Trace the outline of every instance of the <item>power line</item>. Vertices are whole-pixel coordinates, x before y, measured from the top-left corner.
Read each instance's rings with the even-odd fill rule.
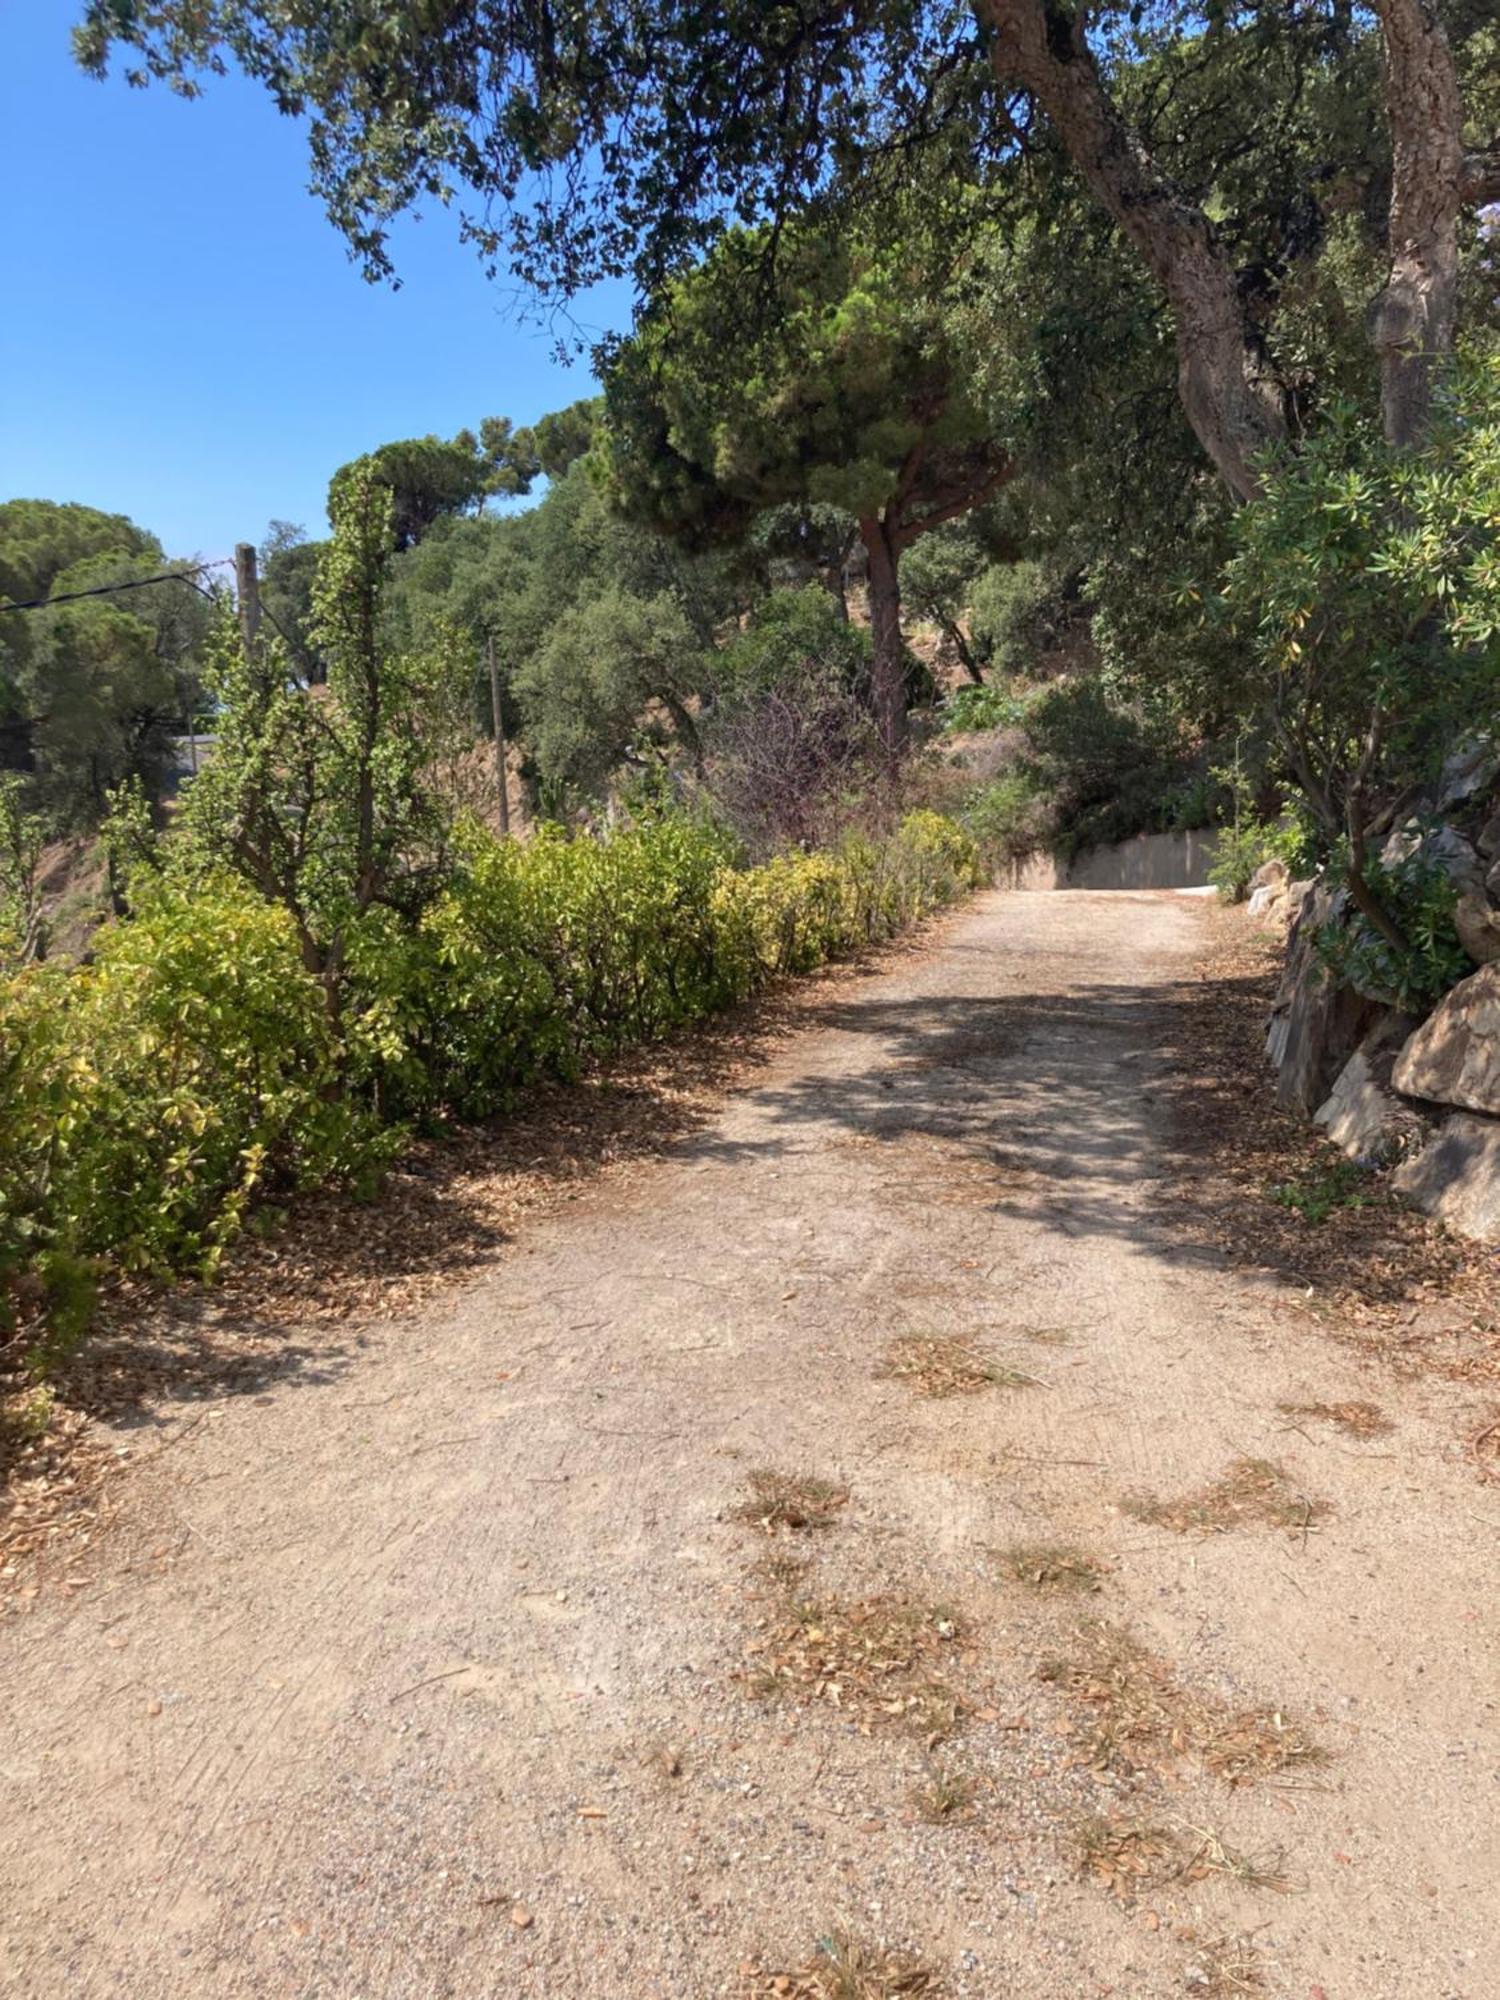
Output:
[[[130,580],[28,601],[0,603],[0,613],[48,608],[73,601],[118,593],[169,581],[188,581],[209,570],[232,563],[233,558],[223,558],[141,579]]]

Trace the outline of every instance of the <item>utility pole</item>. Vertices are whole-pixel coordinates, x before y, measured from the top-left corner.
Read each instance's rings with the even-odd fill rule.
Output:
[[[242,641],[247,658],[254,660],[257,648],[261,613],[256,550],[250,543],[236,544],[234,555],[235,584]]]
[[[493,634],[487,638],[487,654],[492,712],[495,766],[500,834],[506,838],[510,831],[507,776],[506,744],[501,705],[499,677]]]

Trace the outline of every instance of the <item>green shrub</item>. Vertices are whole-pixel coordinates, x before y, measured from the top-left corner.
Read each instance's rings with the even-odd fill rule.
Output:
[[[980,685],[966,684],[954,690],[942,704],[942,726],[945,732],[953,734],[1012,727],[1023,723],[1036,698],[1036,690],[1018,689],[997,676]]]
[[[542,1076],[572,1077],[587,1060],[702,1019],[768,983],[890,935],[978,883],[976,843],[953,822],[926,810],[909,814],[889,838],[850,837],[835,851],[785,854],[755,868],[733,866],[723,834],[690,817],[663,812],[599,839],[546,829],[525,845],[469,829],[449,888],[412,924],[377,906],[350,928],[343,1009],[334,1023],[321,981],[304,971],[293,919],[233,878],[190,865],[133,880],[134,915],[104,931],[89,966],[31,965],[0,985],[0,1313],[45,1308],[51,1328],[27,1330],[40,1368],[80,1335],[96,1271],[106,1263],[155,1273],[181,1268],[211,1274],[263,1189],[368,1181],[401,1144],[407,1120],[439,1114],[476,1118],[503,1106],[520,1085]]]
[[[1030,772],[1019,768],[969,792],[960,809],[959,820],[990,868],[1045,846],[1051,833],[1047,803]]]
[[[1243,901],[1258,870],[1270,860],[1282,861],[1294,877],[1311,867],[1306,829],[1294,819],[1262,820],[1247,812],[1235,824],[1222,826],[1216,834],[1215,858],[1208,871],[1209,880],[1226,903]]]
[[[1315,938],[1319,955],[1337,979],[1372,999],[1418,1014],[1427,1012],[1446,991],[1474,969],[1453,923],[1458,891],[1442,862],[1419,849],[1389,867],[1373,859],[1365,864],[1365,878],[1382,908],[1389,913],[1406,944],[1401,950],[1381,935],[1362,913],[1351,909],[1345,918],[1325,924]]]

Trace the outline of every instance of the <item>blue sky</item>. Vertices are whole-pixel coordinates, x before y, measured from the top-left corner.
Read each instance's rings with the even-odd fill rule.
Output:
[[[329,472],[362,450],[394,437],[453,432],[492,413],[526,421],[592,391],[587,363],[560,364],[548,326],[520,319],[509,287],[489,284],[447,216],[401,228],[395,240],[401,290],[367,285],[309,192],[302,129],[279,116],[261,91],[236,77],[210,81],[198,103],[85,78],[73,65],[67,35],[82,0],[4,0],[0,10],[0,184],[6,189],[4,310],[0,314],[0,495],[75,500],[131,515],[176,554],[226,555],[237,539],[258,540],[273,515],[320,531]],[[628,321],[624,286],[604,289],[575,309],[589,334]]]

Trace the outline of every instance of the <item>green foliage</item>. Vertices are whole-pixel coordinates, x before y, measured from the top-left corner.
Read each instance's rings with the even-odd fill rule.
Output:
[[[1364,1191],[1365,1171],[1355,1160],[1329,1157],[1310,1166],[1290,1181],[1273,1185],[1266,1191],[1270,1200],[1299,1214],[1309,1226],[1321,1227],[1338,1208],[1365,1206],[1368,1197]]]
[[[26,775],[26,802],[55,832],[91,827],[103,812],[107,790],[128,776],[139,775],[157,796],[171,760],[171,738],[195,705],[199,656],[210,619],[209,606],[190,582],[168,582],[118,595],[88,598],[0,618],[0,762]],[[19,601],[83,591],[172,571],[157,540],[124,517],[38,500],[0,504],[0,590]]]
[[[304,968],[320,981],[331,1017],[342,1019],[349,965],[361,928],[413,921],[442,886],[449,821],[437,794],[442,763],[466,743],[470,660],[439,631],[422,651],[396,656],[383,641],[382,607],[390,563],[393,501],[372,460],[345,469],[334,496],[334,537],[320,558],[313,590],[312,635],[328,681],[315,691],[298,680],[280,641],[264,640],[254,657],[247,656],[232,618],[222,620],[214,645],[210,678],[223,712],[215,755],[188,791],[183,814],[193,853],[239,877],[288,913]]]
[[[507,418],[485,418],[478,436],[466,429],[449,441],[431,435],[389,443],[334,473],[329,492],[329,518],[338,517],[341,484],[360,468],[370,469],[391,494],[391,527],[397,549],[417,545],[438,519],[480,507],[489,496],[526,494],[541,469],[534,433],[527,429],[517,430]],[[560,436],[554,443],[560,456],[566,451]]]
[[[1237,821],[1224,825],[1217,830],[1214,859],[1208,870],[1209,880],[1225,903],[1238,903],[1246,897],[1255,873],[1270,860],[1283,861],[1293,878],[1306,871],[1310,861],[1306,830],[1292,818],[1261,819],[1246,811]]]
[[[1039,691],[1034,688],[1018,688],[1004,679],[994,678],[982,684],[960,686],[942,704],[942,726],[945,733],[956,734],[1014,727],[1022,724],[1037,700]]]
[[[1047,846],[1053,830],[1048,804],[1033,774],[1021,767],[972,790],[963,801],[957,818],[991,868]]]
[[[1351,833],[1358,845],[1373,814],[1432,779],[1463,731],[1500,708],[1500,555],[1494,528],[1500,513],[1500,361],[1500,355],[1462,368],[1448,388],[1432,438],[1420,451],[1394,450],[1353,408],[1340,407],[1295,458],[1278,462],[1262,498],[1241,510],[1233,525],[1234,552],[1225,573],[1224,606],[1249,643],[1249,673],[1238,698],[1249,715],[1268,708],[1299,787],[1330,839]]]
[[[1320,957],[1337,979],[1369,997],[1414,1014],[1424,1014],[1452,986],[1474,969],[1453,925],[1458,892],[1446,867],[1420,849],[1389,866],[1372,859],[1365,862],[1364,879],[1404,940],[1399,947],[1380,933],[1362,913],[1353,909],[1322,927],[1315,941]]]
[[[138,1270],[213,1272],[261,1192],[369,1178],[401,1143],[407,1118],[489,1113],[537,1076],[570,1076],[595,1056],[703,1018],[778,978],[885,936],[961,894],[979,879],[974,844],[935,813],[912,813],[888,840],[850,839],[836,853],[786,856],[761,867],[735,867],[723,834],[680,814],[663,811],[600,840],[546,829],[524,846],[469,828],[443,890],[411,928],[380,910],[351,940],[348,975],[357,1027],[331,1017],[321,981],[304,968],[295,920],[227,870],[169,865],[133,879],[131,917],[106,929],[88,966],[32,965],[0,985],[0,1312],[40,1298],[56,1308],[53,1326],[30,1329],[39,1365],[76,1337],[100,1260]]]
[[[45,953],[46,936],[40,882],[44,829],[39,817],[25,809],[23,781],[15,774],[0,772],[0,976]]]
[[[1028,712],[1026,767],[1036,787],[1048,798],[1053,849],[1069,859],[1089,847],[1116,842],[1143,832],[1169,831],[1204,823],[1213,817],[1213,791],[1201,782],[1199,748],[1172,717],[1151,704],[1122,701],[1096,677],[1055,684],[1044,692]]]
[[[289,919],[230,878],[138,881],[135,915],[101,932],[92,963],[74,968],[33,964],[0,987],[0,1290],[12,1293],[23,1272],[35,1272],[67,1331],[86,1309],[85,1267],[104,1255],[132,1269],[213,1268],[240,1226],[250,1197],[269,1179],[301,1183],[349,1172],[376,1142],[356,1113],[330,1098],[338,1053],[316,983],[301,971]]]

